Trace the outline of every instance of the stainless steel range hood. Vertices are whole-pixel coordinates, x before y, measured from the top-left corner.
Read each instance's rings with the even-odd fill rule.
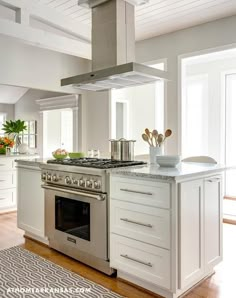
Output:
[[[76,88],[92,91],[102,91],[112,89],[118,89],[133,86],[141,85],[153,82],[157,80],[168,80],[168,73],[142,64],[135,63],[135,42],[134,19],[134,6],[130,3],[124,0],[79,0],[79,3],[87,3],[92,10],[92,72],[67,78],[61,80],[61,85],[66,86],[70,85]]]

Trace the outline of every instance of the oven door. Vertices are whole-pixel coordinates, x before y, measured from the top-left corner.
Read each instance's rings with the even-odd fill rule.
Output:
[[[77,190],[68,189],[61,187],[56,187],[49,185],[44,185],[45,195],[46,234],[49,239],[49,245],[64,253],[70,249],[75,249],[97,257],[107,261],[108,257],[108,252],[107,243],[108,239],[107,232],[107,198],[106,194],[101,194],[85,192],[81,192]]]

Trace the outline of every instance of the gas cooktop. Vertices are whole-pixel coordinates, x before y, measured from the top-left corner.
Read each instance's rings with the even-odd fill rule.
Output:
[[[145,162],[141,161],[120,161],[108,159],[94,158],[79,158],[77,159],[60,159],[48,160],[47,163],[51,164],[66,165],[95,168],[101,169],[105,169],[121,167],[139,165],[145,164]]]

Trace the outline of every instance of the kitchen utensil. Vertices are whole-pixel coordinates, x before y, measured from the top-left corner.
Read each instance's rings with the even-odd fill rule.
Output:
[[[168,129],[165,131],[165,138],[169,137],[170,135],[171,137],[172,131],[173,130]]]
[[[143,140],[149,144],[151,147],[152,145],[148,136],[146,135],[148,134],[143,133],[142,136]]]
[[[163,134],[158,134],[157,142],[159,147],[163,144],[164,140],[164,138]]]
[[[149,142],[150,146],[153,146],[152,137],[152,135],[148,128],[145,129],[145,134],[148,136],[149,140]]]
[[[157,145],[158,132],[155,128],[152,132],[152,136],[154,140],[155,144],[156,147]]]

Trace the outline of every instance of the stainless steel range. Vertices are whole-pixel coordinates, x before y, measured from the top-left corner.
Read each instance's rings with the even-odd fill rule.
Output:
[[[49,246],[105,273],[111,275],[114,271],[109,265],[109,228],[108,215],[109,193],[109,179],[107,169],[118,167],[138,165],[143,164],[143,162],[135,161],[116,161],[108,159],[80,158],[82,159],[50,160],[41,166],[42,170],[41,178],[44,183],[42,186],[45,190],[45,206],[46,234],[49,239]]]

